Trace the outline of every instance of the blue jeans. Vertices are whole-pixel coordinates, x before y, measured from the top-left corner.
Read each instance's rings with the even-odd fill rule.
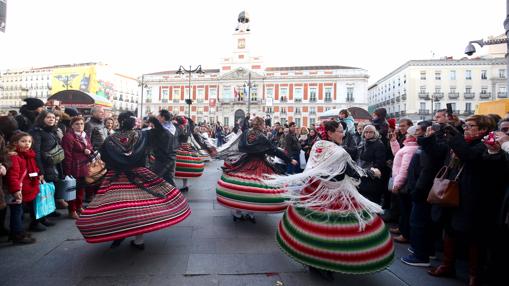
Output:
[[[431,205],[426,202],[412,202],[412,208],[410,218],[410,240],[411,246],[414,251],[414,255],[418,258],[425,261],[429,261],[429,256],[434,254],[434,239],[433,223],[431,217]]]
[[[299,161],[300,153],[296,153],[298,154],[289,154],[289,157],[292,159],[294,159],[299,163],[296,165],[295,166],[290,163],[287,164],[287,174],[293,174],[300,173],[300,165]]]
[[[12,235],[16,235],[20,234],[24,232],[23,225],[23,218],[24,214],[23,209],[23,205],[21,204],[11,204],[9,205],[10,209],[10,231]]]

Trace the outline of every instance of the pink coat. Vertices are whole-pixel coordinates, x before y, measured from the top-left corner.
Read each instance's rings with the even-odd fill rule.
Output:
[[[395,153],[395,157],[393,161],[392,175],[393,179],[393,188],[399,189],[405,185],[407,179],[408,171],[409,166],[413,156],[417,150],[419,146],[418,146],[417,142],[404,142],[404,147],[400,149],[399,148],[399,143],[396,141],[391,141],[391,148],[392,150],[399,149],[397,152]],[[394,145],[398,145],[397,147]]]

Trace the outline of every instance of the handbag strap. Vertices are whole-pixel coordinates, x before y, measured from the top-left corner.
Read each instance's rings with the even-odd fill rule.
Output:
[[[436,175],[436,179],[437,178],[443,179],[449,168],[448,166],[443,166]]]
[[[464,165],[463,163],[454,180],[455,181],[457,181],[463,170],[464,166]]]

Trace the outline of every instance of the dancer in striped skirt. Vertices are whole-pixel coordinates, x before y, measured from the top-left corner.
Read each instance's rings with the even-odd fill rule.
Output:
[[[234,221],[247,219],[255,223],[254,212],[271,213],[283,212],[287,207],[286,201],[283,197],[284,189],[269,186],[261,181],[265,178],[278,172],[274,165],[269,163],[266,157],[268,155],[280,157],[287,163],[298,164],[298,162],[288,157],[285,153],[273,146],[264,134],[265,123],[263,119],[259,117],[254,118],[252,124],[252,128],[249,128],[249,116],[244,120],[242,136],[239,139],[238,150],[244,154],[235,161],[231,161],[225,160],[224,170],[216,188],[217,199],[219,203],[233,210],[232,215]]]
[[[379,176],[380,172],[376,169],[363,170],[359,168],[344,149],[340,146],[343,136],[343,127],[334,121],[326,121],[323,125],[322,139],[313,145],[307,165],[303,173],[285,177],[280,176],[265,182],[277,186],[284,185],[295,192],[289,192],[290,204],[279,225],[277,232],[277,242],[282,250],[292,258],[310,267],[312,271],[317,273],[329,280],[333,279],[332,272],[338,272],[352,274],[362,274],[380,271],[390,266],[394,256],[394,246],[387,228],[378,214],[382,211],[381,207],[360,195],[357,189],[360,177],[364,175]]]
[[[148,144],[148,131],[133,130],[136,120],[132,113],[126,112],[119,115],[120,130],[109,136],[103,144],[100,151],[108,171],[94,199],[82,213],[76,223],[78,228],[88,243],[95,243],[113,241],[111,248],[118,247],[125,238],[133,235],[137,238],[130,243],[135,248],[144,250],[143,234],[171,226],[182,221],[190,215],[191,211],[185,197],[174,187],[145,167],[146,155],[146,148]]]

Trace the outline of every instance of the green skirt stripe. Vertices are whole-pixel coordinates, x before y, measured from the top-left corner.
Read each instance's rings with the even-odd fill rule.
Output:
[[[262,197],[244,196],[231,193],[220,189],[221,188],[216,188],[216,193],[221,196],[235,200],[243,202],[264,203],[284,203],[285,199],[281,197],[270,197],[266,196]]]
[[[391,255],[385,257],[381,260],[374,262],[366,264],[345,264],[333,263],[309,257],[295,251],[287,246],[281,238],[278,231],[277,236],[277,241],[282,250],[289,256],[302,263],[308,265],[318,268],[327,270],[349,274],[364,274],[376,272],[381,271],[388,267],[394,259],[394,252],[391,252]]]
[[[357,252],[373,248],[380,245],[382,241],[390,240],[390,235],[385,226],[380,228],[377,232],[369,236],[347,240],[339,240],[325,239],[311,236],[299,231],[294,227],[292,226],[287,217],[286,212],[282,221],[284,229],[288,232],[291,237],[303,244],[315,248],[323,250],[346,252]]]
[[[329,213],[327,214],[312,210],[299,207],[296,207],[295,209],[301,217],[307,221],[312,222],[317,222],[321,224],[329,224],[334,225],[338,224],[347,225],[357,225],[358,221],[357,217],[353,213],[345,214],[346,213],[339,214]],[[369,213],[365,210],[362,215],[368,217]]]
[[[242,181],[237,178],[235,179],[230,178],[232,177],[227,177],[224,175],[222,175],[221,178],[222,181],[229,183],[238,185],[254,187],[258,188],[271,189],[278,189],[274,187],[272,187],[261,183],[258,183],[254,181]]]

